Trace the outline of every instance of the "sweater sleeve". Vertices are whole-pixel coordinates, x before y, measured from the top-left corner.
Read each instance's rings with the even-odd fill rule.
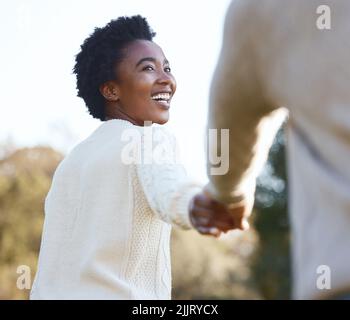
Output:
[[[267,97],[264,84],[261,80],[259,65],[259,59],[255,42],[260,35],[258,28],[257,7],[255,1],[244,0],[246,1],[237,0],[232,2],[228,10],[225,22],[223,44],[211,86],[208,119],[208,129],[229,129],[228,172],[220,175],[212,174],[214,166],[208,161],[207,168],[209,183],[205,188],[214,198],[225,203],[237,203],[248,198],[252,200],[255,190],[255,181],[267,158],[268,152],[276,133],[286,116],[286,109],[276,107]],[[223,154],[220,149],[208,146],[209,159],[218,154]]]
[[[189,210],[190,202],[194,195],[200,192],[203,188],[198,184],[190,181],[184,168],[179,162],[177,150],[178,150],[175,138],[168,132],[162,128],[155,127],[153,131],[153,136],[151,139],[153,152],[147,156],[146,146],[151,147],[149,143],[145,142],[144,135],[142,141],[142,159],[141,163],[136,164],[136,170],[137,176],[149,204],[151,208],[158,218],[168,223],[184,229],[188,229],[192,228],[189,217]]]

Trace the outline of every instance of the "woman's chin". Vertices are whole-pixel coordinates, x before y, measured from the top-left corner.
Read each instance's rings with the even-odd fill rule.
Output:
[[[152,122],[162,125],[168,122],[169,118],[169,111],[164,111]]]

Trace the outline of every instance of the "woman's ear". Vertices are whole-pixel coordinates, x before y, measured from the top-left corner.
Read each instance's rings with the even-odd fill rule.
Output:
[[[117,101],[119,100],[119,96],[118,92],[119,92],[117,84],[113,81],[108,81],[99,86],[99,90],[103,97],[108,101]]]

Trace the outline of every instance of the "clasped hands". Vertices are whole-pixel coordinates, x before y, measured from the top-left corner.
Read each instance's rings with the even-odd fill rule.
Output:
[[[215,237],[219,237],[223,231],[225,233],[228,231],[234,229],[247,230],[249,227],[248,218],[251,212],[252,205],[244,201],[236,204],[226,205],[212,198],[207,192],[203,191],[192,198],[192,200],[189,214],[192,225],[198,232],[204,235],[210,235]]]

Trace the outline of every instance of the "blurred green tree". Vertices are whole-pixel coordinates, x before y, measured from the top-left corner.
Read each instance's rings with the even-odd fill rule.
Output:
[[[288,205],[287,188],[286,157],[285,148],[285,131],[283,126],[279,131],[272,147],[270,151],[268,160],[263,173],[259,178],[257,184],[255,207],[253,219],[255,228],[258,234],[258,245],[252,263],[252,274],[258,288],[263,298],[268,299],[289,299],[291,286],[290,240],[290,227],[287,209]]]

